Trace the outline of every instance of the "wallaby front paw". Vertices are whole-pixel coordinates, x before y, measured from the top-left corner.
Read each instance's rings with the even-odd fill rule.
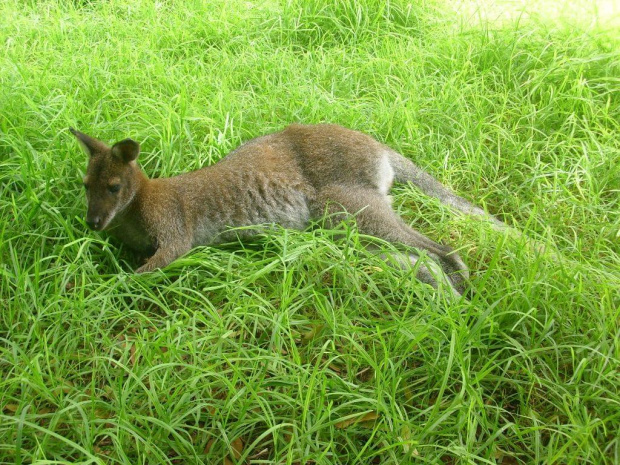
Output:
[[[157,267],[147,262],[147,263],[135,270],[137,271],[134,271],[138,274],[146,273],[154,271]]]

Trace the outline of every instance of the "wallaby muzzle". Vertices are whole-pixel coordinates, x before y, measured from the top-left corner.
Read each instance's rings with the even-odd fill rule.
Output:
[[[104,229],[108,224],[114,215],[109,212],[108,211],[106,215],[106,210],[101,207],[100,202],[89,202],[87,213],[85,219],[85,221],[89,228],[96,231],[100,231]]]
[[[100,216],[87,216],[85,220],[89,228],[93,230],[99,230],[101,226],[101,220]]]

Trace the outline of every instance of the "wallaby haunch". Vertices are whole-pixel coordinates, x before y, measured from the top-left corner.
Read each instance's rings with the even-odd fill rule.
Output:
[[[153,254],[137,272],[145,272],[164,267],[196,246],[214,244],[257,233],[251,229],[231,230],[240,227],[270,223],[275,223],[287,228],[304,229],[312,219],[322,218],[328,211],[330,221],[340,221],[343,213],[354,215],[361,233],[425,251],[432,260],[418,267],[417,278],[436,286],[438,280],[447,281],[457,293],[463,291],[468,274],[467,267],[455,251],[437,243],[409,227],[392,209],[388,193],[394,180],[405,183],[410,182],[427,194],[464,213],[482,217],[502,227],[503,223],[449,190],[409,160],[367,135],[335,125],[302,125],[294,124],[279,132],[256,138],[244,144],[214,165],[170,178],[148,179],[136,162],[140,149],[139,143],[127,138],[111,146],[78,131],[70,129],[90,156],[84,183],[88,200],[87,225],[94,230],[107,230],[135,250]],[[408,250],[406,257],[407,263],[415,264],[419,256]]]

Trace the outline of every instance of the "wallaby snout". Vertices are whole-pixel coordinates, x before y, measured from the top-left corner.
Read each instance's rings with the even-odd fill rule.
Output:
[[[117,209],[117,205],[115,199],[104,199],[103,203],[96,193],[87,193],[88,208],[86,214],[85,221],[88,227],[93,230],[98,231],[104,230],[114,218]]]
[[[92,203],[89,204],[87,213],[85,219],[87,226],[92,230],[103,230],[106,225],[107,227],[107,222],[105,219],[105,215],[98,209],[93,207]]]
[[[101,225],[101,218],[98,216],[88,216],[88,214],[85,220],[89,228],[93,230],[99,230]]]

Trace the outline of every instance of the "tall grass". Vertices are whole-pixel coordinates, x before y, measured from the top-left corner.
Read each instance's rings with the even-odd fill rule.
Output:
[[[528,12],[499,23],[467,20],[440,2],[238,1],[5,0],[0,7],[0,463],[115,463],[130,464],[231,463],[343,464],[394,463],[577,463],[610,464],[620,463],[620,264],[620,38],[617,31],[574,18],[568,23]],[[320,228],[298,231],[277,230],[254,243],[199,248],[160,272],[135,276],[136,258],[119,244],[86,229],[81,177],[87,161],[66,129],[71,125],[110,142],[129,136],[143,143],[142,164],[150,176],[169,176],[215,162],[246,139],[281,128],[291,122],[334,122],[371,134],[423,165],[443,182],[523,232],[524,237],[505,236],[470,218],[458,217],[407,185],[394,188],[395,207],[416,229],[459,248],[472,270],[472,298],[455,300],[416,281],[410,272],[395,270],[364,250],[354,224],[344,225],[336,236]],[[545,246],[546,253],[531,247],[532,239]]]

